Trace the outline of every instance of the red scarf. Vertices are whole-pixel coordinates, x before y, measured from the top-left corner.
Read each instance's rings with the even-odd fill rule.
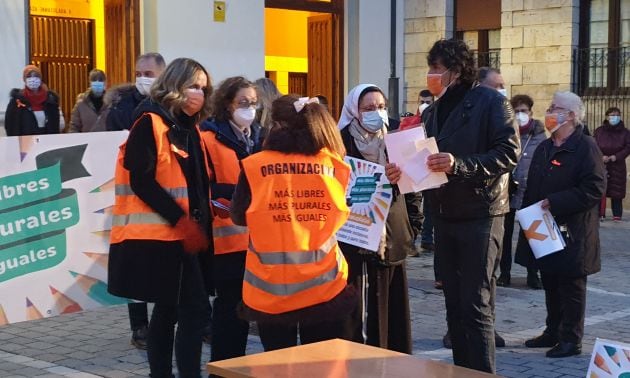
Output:
[[[40,111],[44,110],[44,104],[48,96],[48,89],[43,83],[40,87],[38,92],[34,92],[28,88],[24,87],[24,95],[25,99],[29,102],[33,111]]]
[[[519,131],[521,136],[524,135],[528,134],[533,126],[533,120],[529,119],[531,120],[524,126],[520,126],[519,124]]]

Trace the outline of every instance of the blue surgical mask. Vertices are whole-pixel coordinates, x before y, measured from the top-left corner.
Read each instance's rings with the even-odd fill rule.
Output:
[[[616,115],[612,115],[608,117],[608,121],[610,125],[615,126],[620,123],[621,119],[621,117]]]
[[[378,109],[380,110],[376,110],[362,113],[361,126],[371,133],[375,133],[381,130],[383,127],[388,125],[388,115],[387,111],[383,109],[382,110]]]
[[[105,83],[101,81],[92,81],[90,84],[91,91],[95,96],[100,97],[103,93],[105,89]]]

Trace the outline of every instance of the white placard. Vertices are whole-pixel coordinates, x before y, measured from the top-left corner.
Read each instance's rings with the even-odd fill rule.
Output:
[[[597,338],[593,350],[588,370],[586,377],[609,378],[626,378],[630,377],[630,344]]]
[[[534,255],[537,259],[562,250],[564,249],[566,245],[554,218],[548,210],[544,210],[541,206],[542,200],[526,208],[517,211],[515,216],[519,223],[528,241]]]
[[[337,233],[336,236],[339,241],[360,247],[366,250],[376,252],[379,246],[392,199],[392,187],[385,175],[384,166],[368,161],[345,156],[345,161],[351,166],[352,170],[346,196],[351,213],[347,221]]]

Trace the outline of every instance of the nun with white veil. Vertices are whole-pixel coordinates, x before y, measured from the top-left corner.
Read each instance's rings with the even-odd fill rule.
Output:
[[[378,251],[371,251],[344,243],[339,243],[349,266],[348,283],[354,285],[362,293],[360,302],[352,314],[346,328],[346,338],[358,342],[405,353],[411,354],[412,346],[408,288],[405,260],[411,246],[412,232],[409,222],[403,196],[394,185],[392,202]],[[383,92],[378,86],[371,84],[360,84],[351,90],[346,97],[339,123],[338,123],[348,156],[365,160],[385,166],[388,162],[384,139],[389,121],[387,113],[387,101]]]

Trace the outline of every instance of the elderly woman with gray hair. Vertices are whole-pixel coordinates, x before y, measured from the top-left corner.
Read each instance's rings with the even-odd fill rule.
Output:
[[[516,254],[517,263],[527,266],[540,268],[547,309],[546,328],[542,334],[525,342],[526,346],[531,348],[550,347],[545,356],[552,358],[566,357],[581,354],[581,342],[584,332],[584,324],[587,276],[600,271],[599,212],[598,204],[606,188],[605,172],[601,153],[594,139],[583,132],[584,107],[580,98],[572,92],[556,92],[545,117],[545,127],[551,134],[550,138],[540,143],[534,154],[529,170],[528,184],[521,207],[526,207],[541,201],[541,207],[549,210],[556,220],[566,244],[564,250],[535,259],[523,232],[520,233]]]

